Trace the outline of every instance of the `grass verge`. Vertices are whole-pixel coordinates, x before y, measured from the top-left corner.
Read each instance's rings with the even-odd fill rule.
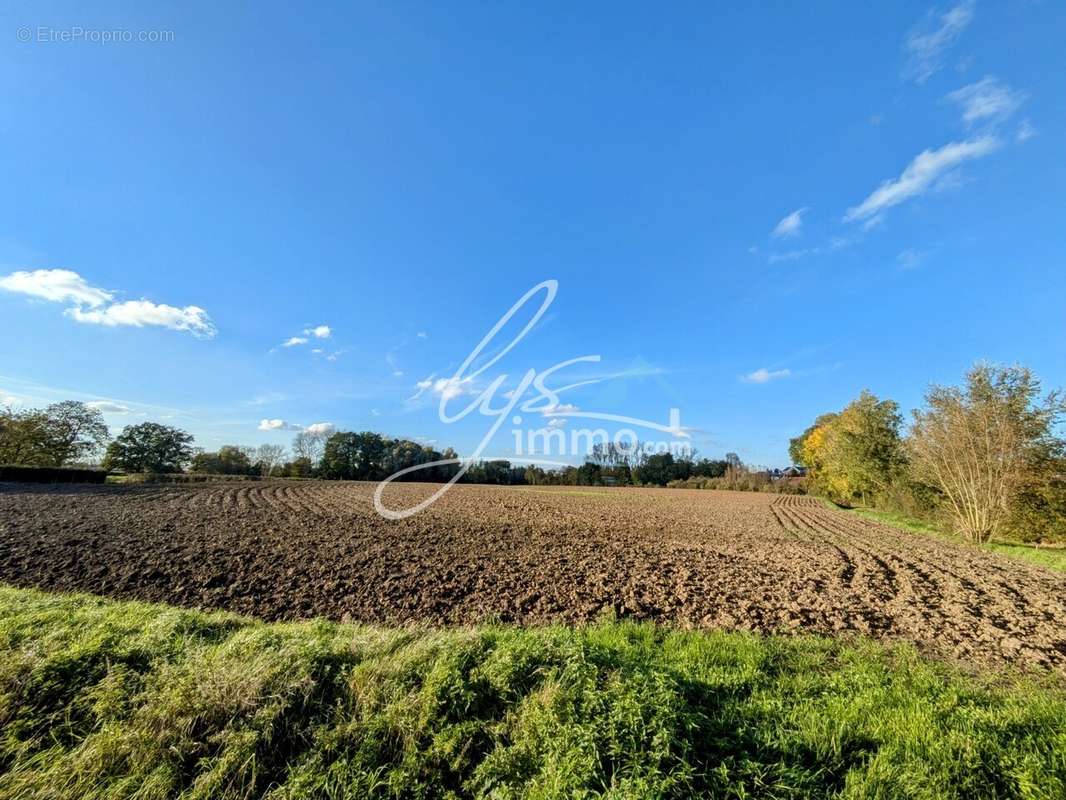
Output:
[[[812,638],[768,638],[739,633],[674,632],[648,625],[609,621],[591,627],[430,631],[386,629],[320,622],[268,624],[231,615],[0,587],[0,798],[215,798],[516,797],[1025,798],[1049,800],[1066,796],[1066,692],[1057,676],[967,675],[921,658],[910,648]]]
[[[1066,548],[1040,548],[1025,544],[1002,542],[991,542],[981,546],[984,549],[1033,563],[1059,571],[1066,572]],[[850,509],[848,513],[855,513],[868,518],[910,531],[939,537],[957,542],[962,541],[959,537],[949,534],[926,522],[914,519],[892,512],[870,509]]]

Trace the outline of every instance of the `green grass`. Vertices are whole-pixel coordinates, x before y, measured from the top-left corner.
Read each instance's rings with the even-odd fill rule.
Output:
[[[1058,571],[1066,572],[1066,548],[1041,548],[1024,544],[997,541],[981,545],[982,549],[1003,554],[1013,558],[1023,560]],[[893,512],[871,509],[848,509],[846,513],[853,513],[906,530],[917,533],[934,536],[959,543],[966,543],[960,537],[944,531],[929,523],[904,516]],[[824,501],[834,508],[840,508],[834,504]]]
[[[986,544],[984,548],[1056,570],[1066,572],[1066,548],[1039,548],[1028,545],[1000,542],[994,542]]]
[[[55,595],[0,586],[0,798],[362,798],[366,797],[621,798],[694,797],[767,798],[1056,798],[1066,797],[1066,689],[1056,675],[963,674],[945,665],[923,660],[910,648],[812,638],[767,638],[737,633],[672,632],[653,626],[611,621],[585,628],[516,629],[503,627],[442,631],[384,629],[322,622],[267,624],[229,615],[75,595]]]

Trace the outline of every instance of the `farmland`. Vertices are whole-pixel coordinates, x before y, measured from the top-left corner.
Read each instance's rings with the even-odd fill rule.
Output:
[[[9,584],[237,612],[267,620],[318,618],[385,625],[452,626],[496,622],[530,625],[591,622],[607,617],[659,622],[674,628],[849,635],[912,643],[928,654],[968,664],[1066,668],[1066,575],[833,510],[811,497],[681,490],[456,487],[427,511],[396,523],[377,516],[372,505],[373,483],[268,481],[253,483],[163,486],[1,486],[0,491],[0,580]],[[437,487],[418,484],[392,484],[384,496],[388,506],[413,505]]]

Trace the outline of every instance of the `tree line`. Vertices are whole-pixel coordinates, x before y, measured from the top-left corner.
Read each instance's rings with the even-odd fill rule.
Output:
[[[379,480],[412,467],[435,464],[403,475],[398,480],[442,482],[452,479],[460,467],[457,454],[451,447],[440,451],[429,445],[372,432],[297,432],[289,450],[275,443],[256,446],[226,445],[213,452],[194,447],[194,436],[178,428],[149,421],[127,426],[113,440],[100,410],[78,401],[66,401],[43,408],[20,411],[0,409],[0,463],[44,467],[100,464],[104,469],[132,473],[167,474],[185,472],[208,475],[369,480]],[[721,460],[697,458],[695,452],[679,453],[659,452],[639,443],[623,444],[597,443],[583,465],[553,469],[513,464],[505,459],[472,463],[461,478],[463,482],[502,485],[659,485],[720,477],[741,466],[739,457],[731,453]]]
[[[932,385],[926,393],[924,407],[914,411],[908,427],[896,402],[865,391],[842,410],[821,415],[804,432],[789,442],[792,461],[808,468],[808,489],[845,505],[860,504],[929,519],[946,519],[957,532],[980,544],[1000,535],[1027,541],[1066,541],[1066,442],[1059,430],[1066,406],[1061,392],[1042,393],[1040,382],[1027,367],[978,364],[966,373],[962,387]]]

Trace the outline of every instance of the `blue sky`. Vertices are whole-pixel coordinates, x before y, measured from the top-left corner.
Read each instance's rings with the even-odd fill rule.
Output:
[[[913,408],[929,382],[953,382],[976,359],[1027,363],[1051,386],[1066,384],[1066,163],[1065,6],[1057,2],[945,3],[702,5],[655,8],[646,4],[320,4],[312,11],[273,4],[125,4],[9,3],[0,12],[0,320],[0,400],[30,406],[68,397],[100,402],[113,428],[150,418],[187,428],[202,446],[289,441],[296,427],[322,423],[433,440],[469,453],[491,422],[478,414],[447,426],[436,416],[438,391],[484,334],[523,293],[547,278],[558,281],[558,297],[535,329],[485,376],[520,373],[591,353],[603,359],[566,374],[606,378],[562,397],[569,406],[665,422],[673,406],[706,456],[733,450],[752,463],[784,464],[788,438],[867,388]],[[506,455],[512,444],[505,427],[488,451]]]

